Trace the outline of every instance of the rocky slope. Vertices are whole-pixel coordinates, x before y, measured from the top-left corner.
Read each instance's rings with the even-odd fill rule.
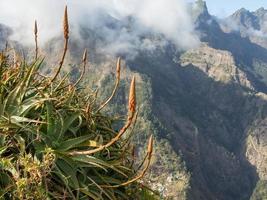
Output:
[[[230,52],[221,50],[214,49],[203,43],[199,48],[187,51],[177,60],[180,61],[181,66],[187,66],[191,64],[198,67],[201,70],[216,81],[221,81],[219,82],[226,83],[233,82],[241,85],[242,86],[253,90],[254,88],[252,84],[248,79],[246,73],[239,69],[236,65],[234,58]]]
[[[198,31],[202,42],[198,48],[184,52],[179,51],[172,43],[159,36],[143,35],[146,39],[161,45],[156,45],[152,52],[144,49],[137,49],[135,57],[130,57],[126,54],[120,54],[124,59],[122,73],[122,79],[119,90],[108,109],[110,113],[116,113],[120,116],[126,113],[127,91],[130,79],[133,74],[137,77],[137,84],[139,111],[139,118],[136,125],[136,133],[135,140],[138,144],[138,158],[142,158],[142,147],[149,134],[153,133],[157,140],[151,169],[148,177],[153,188],[160,191],[162,195],[171,199],[208,200],[235,200],[264,199],[266,195],[267,167],[267,94],[267,50],[264,43],[258,43],[247,37],[243,33],[227,29],[210,14],[204,1],[198,0],[191,10]],[[71,40],[70,48],[65,65],[65,70],[71,71],[74,79],[78,77],[79,69],[79,59],[84,47],[90,50],[90,65],[86,72],[86,76],[80,87],[99,89],[99,98],[104,99],[111,93],[115,78],[115,65],[116,55],[108,55],[100,49],[108,43],[95,31],[86,26],[81,28],[81,38]],[[233,15],[237,22],[244,27],[244,32],[252,28],[263,31],[265,12],[264,8],[243,17],[242,10]],[[42,53],[51,55],[47,62],[55,66],[62,42],[56,37],[47,44]],[[122,22],[111,19],[111,24],[131,31],[131,23],[126,20]],[[43,68],[46,73],[52,72],[53,68]],[[0,26],[0,36],[6,36]],[[163,46],[160,41],[165,41]]]

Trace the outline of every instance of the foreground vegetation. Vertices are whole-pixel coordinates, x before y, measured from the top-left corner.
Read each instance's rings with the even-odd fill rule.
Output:
[[[120,77],[120,58],[117,63],[117,78],[113,92],[107,100],[101,103],[97,101],[97,91],[85,92],[76,87],[84,76],[84,72],[87,62],[87,51],[85,50],[82,60],[82,70],[76,82],[70,83],[68,74],[60,76],[60,73],[68,47],[69,30],[68,25],[67,10],[65,10],[64,23],[64,35],[65,43],[62,57],[57,68],[52,76],[44,76],[39,73],[39,69],[44,61],[38,57],[37,30],[36,22],[34,31],[36,44],[35,57],[34,61],[29,64],[21,60],[11,59],[9,48],[0,53],[0,179],[0,199],[103,199],[152,199],[150,192],[139,180],[144,176],[150,164],[153,148],[153,137],[148,138],[147,149],[143,162],[139,166],[134,163],[135,159],[133,155],[134,148],[130,141],[133,125],[136,119],[135,81],[134,77],[130,87],[129,96],[128,115],[123,127],[116,129],[117,118],[106,116],[101,111],[109,102],[118,88]]]

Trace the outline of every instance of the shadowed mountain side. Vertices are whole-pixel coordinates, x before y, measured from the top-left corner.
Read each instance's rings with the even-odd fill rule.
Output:
[[[189,192],[190,199],[227,199],[231,200],[240,199],[249,199],[257,182],[258,178],[255,168],[246,160],[243,150],[245,139],[247,135],[246,131],[254,120],[259,116],[260,109],[260,105],[267,106],[265,101],[253,95],[251,91],[234,83],[225,84],[220,82],[215,81],[196,67],[192,66],[181,67],[174,63],[170,57],[169,58],[171,49],[168,49],[166,54],[156,53],[152,56],[143,55],[130,62],[131,69],[146,75],[151,79],[153,99],[153,112],[167,129],[166,133],[161,133],[162,137],[166,137],[177,152],[181,151],[186,162],[188,168],[192,174],[191,187],[191,192]]]
[[[196,28],[199,32],[201,37],[201,41],[208,43],[209,46],[217,49],[226,50],[232,53],[239,68],[246,72],[249,79],[253,82],[257,89],[263,92],[267,92],[266,82],[267,72],[267,67],[265,63],[267,63],[267,49],[251,41],[249,37],[244,37],[238,32],[223,32],[219,24],[214,17],[209,14],[206,6],[205,2],[199,0],[197,6],[197,10],[191,11],[193,12]]]

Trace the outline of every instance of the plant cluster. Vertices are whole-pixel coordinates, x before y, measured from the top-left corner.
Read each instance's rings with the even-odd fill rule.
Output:
[[[87,51],[85,50],[82,60],[83,66],[81,74],[76,83],[70,83],[68,74],[61,77],[60,73],[68,47],[69,31],[67,9],[65,9],[64,20],[64,35],[65,43],[62,57],[56,70],[52,76],[47,76],[40,74],[39,69],[44,61],[38,55],[37,33],[38,35],[37,21],[34,26],[35,42],[35,60],[29,64],[23,61],[11,60],[8,47],[0,53],[0,199],[86,199],[139,199],[142,193],[149,197],[148,192],[139,181],[145,174],[149,167],[153,149],[153,137],[149,138],[146,155],[139,167],[135,168],[133,152],[134,152],[130,139],[136,115],[135,78],[132,79],[129,95],[128,115],[123,127],[118,130],[114,128],[117,122],[116,118],[104,115],[101,111],[108,103],[114,95],[119,84],[120,74],[120,58],[117,63],[117,78],[114,89],[110,97],[102,103],[98,105],[96,91],[86,92],[77,87],[84,74],[87,62]]]

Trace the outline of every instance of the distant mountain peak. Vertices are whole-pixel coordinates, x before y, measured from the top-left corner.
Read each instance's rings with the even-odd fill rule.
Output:
[[[242,8],[236,11],[233,15],[234,16],[249,15],[253,16],[251,15],[261,16],[267,14],[267,9],[263,8],[265,7],[260,7],[260,8],[253,12],[251,12],[245,8]]]
[[[243,7],[241,8],[235,12],[239,13],[249,13],[250,11]]]
[[[263,8],[265,7],[260,7],[262,8],[257,9],[253,14],[258,17],[261,19],[259,20],[265,20],[267,16],[267,9]]]
[[[198,0],[194,2],[192,6],[192,14],[194,21],[199,21],[199,20],[204,22],[205,21],[211,20],[210,19],[211,17],[208,10],[206,2],[202,0]]]
[[[199,14],[209,14],[208,11],[207,5],[205,1],[201,0],[197,0],[195,3],[194,9],[198,10]]]
[[[254,12],[256,13],[267,13],[267,9],[263,8],[265,7],[261,7]]]
[[[234,21],[237,25],[244,27],[246,29],[253,29],[258,30],[260,29],[259,20],[255,14],[256,13],[251,12],[248,10],[244,8],[240,8],[242,9],[237,10],[234,14],[230,16],[230,19]]]
[[[252,15],[252,13],[248,10],[244,8],[240,8],[240,9],[235,12],[234,12],[232,16],[238,17],[249,16],[247,15]]]
[[[195,2],[198,6],[202,7],[207,10],[207,6],[206,1],[200,0],[196,0],[196,2]]]

